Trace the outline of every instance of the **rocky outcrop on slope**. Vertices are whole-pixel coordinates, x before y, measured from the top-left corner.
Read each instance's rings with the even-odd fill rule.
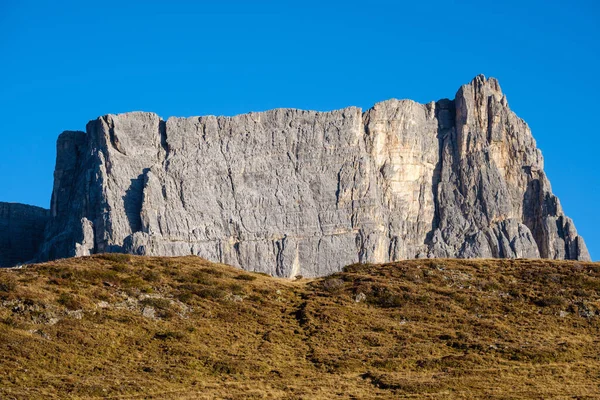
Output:
[[[88,124],[86,132],[66,132],[60,135],[50,218],[40,256],[42,260],[110,251],[152,255],[198,255],[208,259],[281,276],[312,276],[328,274],[354,262],[383,262],[416,257],[539,257],[561,259],[589,259],[585,245],[570,219],[565,216],[543,172],[543,160],[527,125],[511,111],[496,79],[479,76],[459,90],[455,99],[421,104],[408,100],[385,100],[364,113],[354,107],[328,112],[279,109],[230,117],[159,118],[156,114],[139,112],[104,116]]]
[[[11,267],[20,263],[24,263],[34,259],[44,238],[44,229],[49,217],[49,211],[39,207],[25,205],[21,204],[0,202],[0,268]]]

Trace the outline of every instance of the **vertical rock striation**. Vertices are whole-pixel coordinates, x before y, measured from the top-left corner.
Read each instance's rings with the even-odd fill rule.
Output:
[[[33,260],[35,257],[40,245],[44,238],[44,229],[49,217],[49,211],[42,208],[20,204],[0,202],[0,268],[10,267]]]
[[[560,259],[590,259],[584,244],[570,219],[565,216],[544,174],[542,157],[527,125],[511,111],[496,79],[479,76],[459,90],[454,100],[442,100],[423,105],[409,100],[385,100],[364,113],[354,107],[328,112],[279,109],[230,117],[169,118],[166,122],[154,114],[139,112],[105,116],[89,123],[86,132],[64,132],[59,138],[51,216],[40,253],[40,260],[110,251],[169,256],[195,254],[212,260],[282,276],[329,274],[353,262],[381,262],[418,257],[542,257]]]

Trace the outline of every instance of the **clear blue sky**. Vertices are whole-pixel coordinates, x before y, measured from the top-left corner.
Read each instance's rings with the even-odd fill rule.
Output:
[[[329,110],[356,104],[365,109],[387,98],[409,98],[422,102],[453,97],[458,88],[479,73],[498,78],[513,110],[528,122],[546,159],[546,171],[568,215],[573,218],[595,259],[600,258],[600,207],[598,152],[600,145],[598,99],[600,95],[600,8],[595,1],[385,1],[142,1],[46,1],[0,0],[0,108],[2,144],[0,148],[0,200],[49,206],[57,135],[64,130],[85,129],[86,122],[100,115],[138,110],[157,112],[162,117],[212,114],[227,115],[284,107]]]

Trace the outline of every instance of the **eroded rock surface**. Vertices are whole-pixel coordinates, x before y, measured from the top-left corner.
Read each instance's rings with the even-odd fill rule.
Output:
[[[584,243],[570,219],[565,216],[543,172],[543,160],[526,123],[511,111],[496,79],[479,76],[459,90],[455,99],[421,104],[408,100],[385,100],[364,113],[356,107],[326,112],[279,109],[230,117],[159,118],[156,114],[139,112],[105,116],[89,123],[86,132],[66,132],[60,135],[50,222],[40,256],[41,260],[110,251],[169,256],[195,254],[211,260],[281,276],[314,276],[328,274],[354,262],[383,262],[418,257],[540,257],[560,259],[590,259]]]

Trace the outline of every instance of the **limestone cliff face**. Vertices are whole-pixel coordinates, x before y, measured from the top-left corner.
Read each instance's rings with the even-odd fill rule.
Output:
[[[44,229],[49,217],[49,211],[42,208],[20,204],[0,202],[0,268],[10,267],[33,260],[44,237]]]
[[[560,259],[590,259],[582,238],[578,236],[572,221],[564,215],[557,198],[551,192],[550,184],[543,171],[543,158],[535,143],[527,124],[511,111],[497,81],[478,76],[470,84],[462,86],[456,95],[454,125],[448,129],[441,128],[440,150],[442,155],[441,174],[436,195],[439,215],[431,244],[432,253],[439,257],[538,257]]]
[[[459,90],[454,101],[442,100],[424,105],[407,100],[387,100],[365,112],[353,107],[330,112],[279,109],[230,117],[169,118],[166,122],[148,112],[105,116],[89,123],[86,132],[66,132],[60,135],[50,220],[40,255],[41,260],[109,251],[166,256],[195,254],[209,259],[280,276],[314,276],[328,274],[354,262],[380,262],[419,257],[542,257],[562,259],[590,259],[584,244],[570,219],[565,216],[543,172],[543,159],[525,122],[511,112],[496,80],[479,76]]]

